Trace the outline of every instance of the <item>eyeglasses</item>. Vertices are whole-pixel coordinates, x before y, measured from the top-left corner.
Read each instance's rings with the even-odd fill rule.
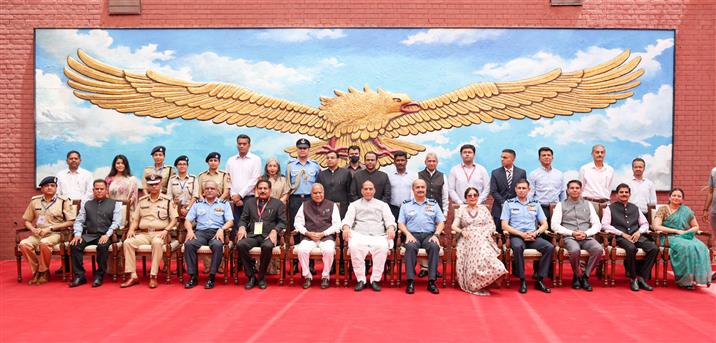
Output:
[[[473,193],[474,194],[470,194],[466,195],[466,198],[471,198],[476,197],[474,198],[478,197],[478,195]]]

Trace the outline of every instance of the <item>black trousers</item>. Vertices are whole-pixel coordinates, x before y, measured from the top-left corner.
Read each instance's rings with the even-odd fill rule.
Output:
[[[233,228],[229,235],[231,240],[234,241],[239,227],[239,223],[243,209],[243,206],[236,206],[233,202],[231,207],[234,219],[233,226]],[[242,200],[244,204],[248,201],[252,201],[254,198],[254,196],[250,196],[248,195]]]
[[[240,240],[237,245],[238,257],[243,266],[245,274],[248,278],[254,277],[254,264],[249,254],[250,250],[255,247],[261,247],[260,264],[257,279],[263,279],[265,275],[272,257],[272,252],[274,245],[271,240],[260,235],[249,237],[247,237]]]
[[[652,269],[657,257],[658,250],[654,242],[644,236],[640,236],[636,243],[633,243],[622,237],[617,237],[616,240],[618,246],[626,250],[626,255],[624,263],[625,269],[630,278],[634,278],[635,276],[639,276],[645,279],[649,278]],[[646,254],[639,268],[637,268],[636,253],[640,247]]]
[[[426,249],[428,256],[428,279],[432,281],[436,279],[440,248],[439,244],[434,243],[430,240],[434,233],[412,233],[417,242],[407,243],[404,244],[405,250],[405,254],[406,278],[409,280],[415,280],[415,269],[417,258],[417,253],[420,248]]]
[[[109,240],[104,244],[99,244],[99,240],[101,236],[87,241],[83,235],[83,241],[77,244],[78,245],[71,246],[71,257],[73,269],[77,277],[85,277],[85,271],[83,263],[84,249],[90,245],[97,245],[96,255],[98,264],[97,266],[96,275],[101,275],[103,276],[107,269],[107,263],[109,254],[108,250],[111,244],[111,240]]]
[[[216,274],[223,257],[223,244],[220,240],[213,239],[218,229],[209,229],[207,230],[196,230],[195,233],[196,238],[191,240],[185,241],[184,246],[184,257],[188,274],[192,276],[198,276],[197,253],[201,246],[208,245],[212,253],[210,272],[211,276]]]
[[[537,249],[542,255],[539,261],[539,267],[535,271],[535,276],[540,279],[548,275],[551,265],[552,255],[555,247],[548,241],[540,237],[537,238],[533,241],[525,241],[520,237],[514,236],[510,236],[511,247],[513,254],[513,259],[516,275],[521,279],[525,279],[524,264],[524,249]]]

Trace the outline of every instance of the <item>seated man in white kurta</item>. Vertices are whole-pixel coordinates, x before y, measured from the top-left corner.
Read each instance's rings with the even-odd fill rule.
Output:
[[[310,254],[313,248],[320,248],[322,255],[323,266],[321,286],[322,289],[329,287],[329,280],[331,268],[333,264],[335,253],[335,233],[340,231],[341,220],[338,206],[330,200],[325,200],[324,187],[318,183],[314,183],[311,188],[311,200],[303,203],[299,209],[295,218],[294,223],[295,228],[303,237],[302,241],[296,246],[296,250],[304,279],[303,289],[311,287],[312,275],[309,266]]]
[[[392,246],[395,235],[395,220],[387,203],[374,198],[375,188],[371,181],[364,181],[361,190],[362,198],[353,202],[349,206],[343,222],[343,237],[348,243],[348,247],[355,275],[358,282],[355,287],[354,291],[362,291],[366,285],[366,273],[364,259],[369,252],[372,257],[373,263],[370,286],[375,291],[381,291],[380,282],[389,250]]]

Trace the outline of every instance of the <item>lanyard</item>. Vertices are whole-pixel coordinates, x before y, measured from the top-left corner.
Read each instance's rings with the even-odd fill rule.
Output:
[[[183,183],[181,181],[177,181],[179,182],[180,189],[180,193],[184,193],[183,192],[186,186],[188,181],[189,181],[189,177],[187,176]]]
[[[262,215],[264,212],[269,201],[266,201],[262,208],[259,211],[259,201],[257,198],[257,212],[259,220],[260,222],[262,218]]]
[[[476,169],[476,168],[473,164],[473,168],[469,175],[468,174],[465,168],[465,165],[463,164],[462,168],[468,183],[469,184],[472,177]]]
[[[46,213],[49,208],[56,202],[57,198],[58,197],[54,197],[52,201],[46,206],[42,205],[42,203],[40,203],[40,204],[43,209],[43,213]]]

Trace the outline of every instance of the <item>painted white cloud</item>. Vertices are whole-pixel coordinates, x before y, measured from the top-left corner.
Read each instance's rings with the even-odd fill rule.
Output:
[[[107,110],[94,106],[86,106],[84,101],[74,96],[69,86],[63,83],[58,75],[44,72],[38,69],[36,73],[36,87],[42,95],[36,98],[36,104],[37,118],[36,123],[38,136],[47,139],[61,139],[71,142],[78,142],[95,147],[101,146],[110,139],[114,138],[132,143],[143,142],[148,135],[170,135],[177,122],[166,124],[157,119],[136,117],[129,114],[121,114],[113,110]]]
[[[504,63],[487,63],[480,69],[473,73],[496,81],[512,81],[542,74],[558,68],[565,72],[569,72],[594,66],[605,62],[617,56],[624,49],[608,49],[596,46],[592,46],[584,50],[578,50],[572,58],[568,58],[546,51],[540,51],[532,55],[516,58]],[[673,39],[658,39],[655,43],[645,47],[643,52],[633,52],[631,59],[638,55],[642,58],[639,67],[645,69],[644,79],[660,73],[661,65],[656,59],[666,50],[673,47],[674,43]]]
[[[639,156],[646,161],[645,178],[650,179],[655,185],[657,190],[669,190],[671,187],[672,144],[667,145],[660,145],[655,149],[653,154],[644,154]],[[615,185],[630,180],[632,177],[631,163],[619,167],[615,167]]]
[[[597,114],[579,115],[580,119],[571,121],[550,119],[536,121],[536,127],[530,132],[529,137],[545,136],[553,138],[557,144],[562,145],[574,143],[584,143],[590,141],[609,141],[620,140],[633,142],[646,146],[650,145],[645,141],[651,137],[657,136],[668,137],[672,134],[671,124],[672,118],[673,91],[671,85],[662,85],[656,93],[647,93],[640,99],[627,98],[620,106],[605,109],[606,115]]]
[[[65,30],[39,30],[37,40],[41,49],[57,60],[59,65],[64,65],[68,56],[76,57],[76,49],[81,49],[94,58],[98,59],[105,63],[138,73],[144,73],[148,68],[166,75],[186,80],[191,80],[190,67],[175,69],[160,62],[166,62],[174,59],[175,54],[174,50],[159,50],[157,44],[147,44],[135,49],[126,46],[114,44],[114,40],[106,30],[91,30],[84,32],[74,29]]]
[[[488,131],[494,133],[495,133],[507,130],[511,128],[511,125],[509,121],[495,121],[497,122],[490,123],[486,125]]]
[[[480,41],[495,39],[503,35],[506,31],[498,29],[429,29],[409,36],[401,42],[404,45],[411,46],[417,44],[443,44],[441,45],[454,44],[461,46],[469,45]]]
[[[200,54],[194,54],[182,59],[181,63],[191,66],[192,74],[199,75],[206,81],[218,81],[237,84],[258,91],[264,91],[276,93],[283,91],[290,86],[314,82],[316,75],[324,68],[339,68],[344,65],[335,57],[324,58],[317,65],[309,67],[292,67],[281,64],[272,63],[267,61],[255,61],[239,58],[235,58],[219,55],[213,52],[205,52]]]
[[[345,32],[341,29],[275,29],[273,30],[267,30],[258,34],[258,37],[262,39],[269,40],[294,43],[303,42],[314,39],[320,40],[325,39],[338,39],[346,36]]]

